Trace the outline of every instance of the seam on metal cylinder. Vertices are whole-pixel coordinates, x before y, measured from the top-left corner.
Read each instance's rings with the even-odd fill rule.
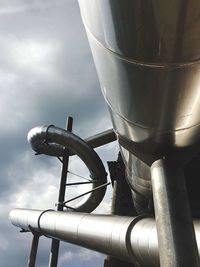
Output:
[[[103,45],[101,41],[91,32],[84,19],[85,18],[82,18],[86,31],[96,42],[96,43],[104,49],[109,53],[114,55],[114,56],[119,58],[124,61],[131,63],[135,65],[147,67],[158,68],[167,68],[165,69],[174,68],[181,68],[192,67],[195,65],[196,65],[200,64],[200,59],[197,59],[193,61],[186,62],[182,62],[166,63],[152,62],[148,62],[137,60],[135,60],[124,55],[122,55],[118,53]]]
[[[142,214],[144,215],[140,215],[134,218],[133,220],[129,225],[127,230],[126,235],[125,241],[127,250],[130,257],[133,261],[135,263],[140,264],[137,259],[137,257],[134,252],[132,248],[131,241],[131,232],[134,226],[141,220],[145,218],[149,218],[150,217],[149,214]]]
[[[180,132],[186,130],[192,129],[192,128],[200,126],[200,123],[195,124],[189,127],[186,127],[173,130],[164,130],[166,131],[161,130],[151,127],[146,127],[138,123],[136,123],[132,121],[131,121],[126,118],[121,114],[115,110],[114,109],[114,108],[110,102],[105,96],[104,98],[107,104],[112,111],[114,111],[115,114],[128,123],[129,123],[136,127],[140,128],[144,130],[150,130],[157,133],[169,133]]]
[[[38,228],[41,234],[48,238],[50,237],[42,233],[42,228],[41,230],[40,222],[42,215],[43,215],[47,212],[52,211],[56,211],[52,209],[46,209],[48,210],[44,210],[43,213],[42,211],[38,218],[37,224],[38,226]]]
[[[45,142],[48,144],[48,136],[49,132],[48,132],[51,127],[56,127],[52,124],[50,125],[48,125],[46,129],[46,133],[45,140],[46,138]]]

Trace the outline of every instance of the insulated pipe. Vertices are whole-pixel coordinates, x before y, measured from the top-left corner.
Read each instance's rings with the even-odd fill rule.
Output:
[[[93,148],[94,148],[105,145],[114,141],[116,141],[116,137],[115,133],[113,129],[109,129],[105,131],[92,136],[85,139],[84,140],[87,144]]]
[[[105,145],[112,142],[116,141],[116,137],[115,133],[113,129],[109,129],[107,130],[102,132],[95,135],[89,137],[83,140],[90,146],[90,147],[95,148]],[[41,142],[34,141],[34,144],[35,143],[33,148],[36,152],[38,154],[45,154],[51,156],[63,156],[63,152],[64,148],[63,145],[61,145],[54,143],[45,144],[44,140]],[[36,128],[31,129],[28,134],[28,140],[31,144],[32,145],[33,140],[32,142],[33,135],[35,135],[38,130],[39,127],[34,127]],[[73,152],[71,151],[70,150],[71,154],[69,155],[73,155]]]
[[[10,212],[10,219],[12,224],[28,231],[30,226],[39,233],[87,248],[130,262],[139,264],[144,267],[159,267],[159,252],[155,220],[152,218],[137,218],[121,216],[88,214],[78,213],[48,211],[44,212],[37,210],[15,209]],[[199,253],[200,251],[200,220],[195,220],[194,224]]]
[[[28,134],[28,139],[34,151],[38,153],[42,153],[47,154],[51,152],[53,156],[54,155],[58,155],[57,151],[60,151],[60,147],[65,147],[80,157],[88,168],[90,172],[90,177],[94,180],[99,182],[92,183],[92,190],[106,183],[107,181],[107,174],[105,170],[104,166],[101,160],[95,151],[83,140],[74,134],[60,128],[53,126],[42,126],[33,128]],[[106,187],[101,187],[100,189],[96,190],[90,194],[87,200],[83,200],[74,207],[77,211],[84,212],[90,212],[94,210],[100,203],[105,195]]]

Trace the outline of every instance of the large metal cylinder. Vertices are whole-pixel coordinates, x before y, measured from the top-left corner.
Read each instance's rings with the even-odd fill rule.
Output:
[[[66,213],[53,211],[49,211],[42,213],[42,211],[36,210],[14,209],[10,214],[11,223],[16,226],[28,230],[33,229],[36,231],[51,237],[101,252],[129,262],[136,262],[140,264],[140,266],[155,267],[159,267],[159,253],[157,235],[155,220],[152,218],[139,218],[105,215],[100,215],[77,213]],[[200,220],[194,222],[196,236],[199,253],[200,251]]]
[[[114,129],[117,135],[126,169],[127,180],[132,190],[133,199],[138,213],[152,213],[152,196],[150,166],[154,161],[164,156],[179,162],[190,160],[194,155],[199,153],[200,145],[200,41],[200,2],[196,0],[175,0],[171,1],[157,0],[143,0],[139,1],[131,0],[79,0],[80,9],[94,59],[103,94],[108,105]]]
[[[173,157],[188,157],[188,148],[195,151],[195,144],[200,141],[200,66],[200,2],[196,0],[184,0],[164,1],[152,0],[148,1],[120,0],[79,0],[80,8],[92,51],[103,94],[108,104],[114,128],[118,136],[120,144],[127,150],[135,153],[143,160],[150,163],[159,156],[166,155]]]

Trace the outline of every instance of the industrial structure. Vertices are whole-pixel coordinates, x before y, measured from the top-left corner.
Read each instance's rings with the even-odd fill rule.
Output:
[[[174,0],[170,1],[146,0],[79,0],[80,10],[94,59],[103,94],[107,103],[114,128],[84,140],[72,133],[72,118],[68,119],[67,130],[52,125],[34,128],[29,132],[28,139],[36,153],[59,157],[63,165],[57,211],[49,210],[42,211],[18,209],[11,211],[10,216],[11,222],[22,229],[33,233],[33,241],[28,266],[34,267],[39,236],[44,235],[53,239],[49,267],[56,267],[60,240],[95,250],[108,255],[104,263],[105,267],[133,266],[150,267],[200,267],[200,195],[199,191],[200,149],[200,2],[196,0]],[[71,200],[65,202],[65,188],[69,157],[74,154],[78,155],[89,168],[92,187],[87,200],[73,207],[69,204]],[[115,140],[119,141],[120,153],[117,162],[108,162],[113,190],[112,215],[89,214],[102,202],[108,183],[105,168],[94,148]]]

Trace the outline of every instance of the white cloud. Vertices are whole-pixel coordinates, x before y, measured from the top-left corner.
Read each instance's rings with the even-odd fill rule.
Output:
[[[11,45],[10,50],[9,48],[10,52],[11,61],[14,64],[20,69],[27,72],[28,71],[32,74],[45,76],[46,79],[50,76],[54,74],[56,70],[52,67],[54,67],[54,60],[56,56],[56,52],[59,51],[59,46],[58,42],[54,41],[55,42],[49,42],[48,40],[44,41],[33,40],[29,39],[22,40],[16,39]]]
[[[81,261],[86,261],[86,262],[91,260],[92,259],[101,257],[102,255],[98,253],[84,248],[80,248],[79,252],[78,250],[77,256],[81,258],[83,260]]]
[[[66,252],[65,252],[60,256],[59,261],[61,265],[62,263],[72,259],[75,255],[76,254],[72,253],[72,251],[68,251]]]
[[[61,267],[67,265],[78,266],[82,266],[83,264],[87,264],[87,266],[95,266],[90,263],[92,263],[94,264],[101,261],[101,265],[97,265],[100,266],[102,266],[102,254],[99,253],[94,251],[79,247],[74,245],[70,245],[65,243],[62,243],[61,246],[61,253],[58,263],[58,267]],[[75,265],[72,264],[75,262]]]

